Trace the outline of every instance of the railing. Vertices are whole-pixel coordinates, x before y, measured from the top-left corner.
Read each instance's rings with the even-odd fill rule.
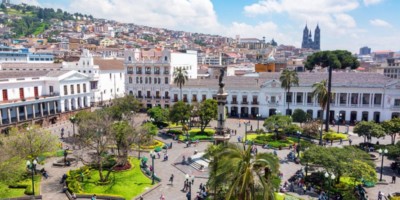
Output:
[[[171,99],[169,98],[171,97],[168,96],[164,97],[164,99]]]
[[[197,102],[197,99],[192,99],[192,102]]]
[[[169,74],[169,71],[164,71],[164,74]]]
[[[250,102],[244,101],[242,101],[242,104],[248,104]]]
[[[160,74],[160,71],[154,71],[154,74],[158,74],[156,75]]]
[[[144,98],[150,99],[153,97],[151,96],[147,96]]]
[[[174,100],[173,98],[173,102],[178,102],[178,99],[176,97]]]
[[[256,101],[254,101],[250,104],[254,105],[258,105],[259,103]]]
[[[184,97],[183,102],[188,102],[188,99],[185,99]]]
[[[231,101],[231,104],[238,104],[238,102],[236,101]]]
[[[161,96],[155,96],[156,99],[161,99]]]
[[[145,74],[151,74],[151,71],[146,71]]]
[[[136,71],[136,74],[142,74],[142,71]]]

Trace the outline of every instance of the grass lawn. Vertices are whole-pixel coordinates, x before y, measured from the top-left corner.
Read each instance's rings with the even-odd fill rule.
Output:
[[[0,182],[0,198],[10,198],[21,197],[26,196],[25,192],[26,188],[9,188],[9,185],[8,185],[4,183]],[[41,175],[36,175],[35,178],[35,193],[37,196],[40,192],[40,187]],[[29,175],[29,178],[27,178],[15,184],[16,185],[25,185],[30,187],[32,184],[32,180]]]
[[[127,171],[121,172],[112,173],[110,176],[112,183],[108,185],[97,185],[96,183],[99,179],[99,175],[97,170],[91,170],[91,179],[85,179],[83,183],[81,183],[84,193],[90,194],[94,194],[101,195],[99,194],[112,195],[119,195],[123,197],[128,200],[142,193],[147,189],[151,187],[151,180],[144,175],[141,171],[139,165],[140,167],[140,161],[136,159],[131,159],[131,163],[133,167],[133,169]]]
[[[294,137],[286,137],[286,139],[284,140],[275,140],[275,134],[273,133],[268,133],[266,134],[249,134],[247,135],[247,139],[250,141],[254,141],[258,144],[267,144],[274,148],[278,148],[279,146],[283,147],[287,147],[293,144],[298,142],[298,138]],[[306,144],[310,144],[310,142],[306,140],[300,139],[301,146],[302,145]],[[258,136],[258,140],[257,138]]]
[[[47,23],[41,23],[40,26],[36,27],[35,32],[34,30],[33,35],[35,35],[35,36],[44,32],[46,24]]]
[[[33,13],[28,11],[29,12],[23,13],[21,12],[23,11],[19,11],[17,10],[12,8],[8,8],[7,11],[8,14],[10,15],[25,16],[33,16]]]

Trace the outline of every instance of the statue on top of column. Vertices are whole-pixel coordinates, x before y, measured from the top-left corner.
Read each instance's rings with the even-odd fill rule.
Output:
[[[223,79],[225,71],[224,68],[222,68],[220,69],[219,84],[220,88],[223,88],[225,84],[224,85]]]

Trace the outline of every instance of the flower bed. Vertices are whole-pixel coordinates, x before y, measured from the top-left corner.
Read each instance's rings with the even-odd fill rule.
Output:
[[[162,142],[158,140],[153,140],[153,145],[142,145],[139,147],[143,150],[152,150],[156,148],[163,148],[165,144]]]
[[[330,133],[326,133],[323,135],[323,139],[326,140],[338,140],[343,139],[341,140],[346,140],[348,139],[348,135],[340,133],[328,132]]]

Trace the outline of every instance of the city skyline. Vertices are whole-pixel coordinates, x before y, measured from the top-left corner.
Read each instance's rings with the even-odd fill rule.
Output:
[[[159,1],[137,0],[133,3],[127,0],[102,0],[98,1],[92,0],[61,0],[56,2],[49,0],[15,0],[11,3],[23,2],[46,7],[59,8],[72,12],[79,12],[92,15],[98,18],[110,19],[123,22],[182,31],[216,34],[234,38],[237,34],[244,38],[255,37],[261,39],[264,35],[268,41],[273,38],[280,44],[294,45],[301,48],[302,30],[306,24],[310,27],[314,27],[318,24],[321,29],[321,50],[345,49],[357,54],[360,47],[367,46],[371,47],[372,51],[385,50],[399,51],[400,42],[396,36],[400,33],[399,22],[393,20],[399,15],[395,11],[396,7],[400,6],[400,2],[392,0],[323,0],[316,2],[309,0],[236,0],[227,2],[220,0],[191,0]]]

